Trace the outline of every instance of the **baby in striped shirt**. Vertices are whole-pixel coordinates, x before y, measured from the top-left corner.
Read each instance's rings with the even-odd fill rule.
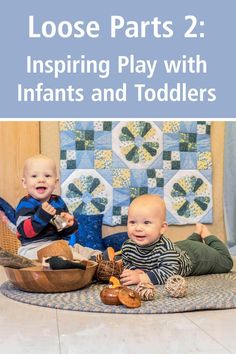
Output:
[[[166,207],[163,199],[156,195],[142,195],[133,200],[129,207],[127,228],[129,240],[125,241],[122,247],[122,257],[124,269],[121,275],[121,281],[122,285],[127,286],[144,282],[151,282],[154,284],[164,284],[169,277],[177,274],[183,276],[208,274],[229,272],[232,268],[233,262],[229,252],[224,243],[215,236],[213,236],[205,225],[201,224],[196,224],[195,232],[185,240],[174,243],[164,236],[167,229],[166,214]]]

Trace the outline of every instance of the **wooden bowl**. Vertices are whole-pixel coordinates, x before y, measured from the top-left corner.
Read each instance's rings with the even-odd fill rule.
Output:
[[[22,290],[30,292],[51,293],[73,291],[84,287],[89,284],[92,280],[97,268],[97,263],[92,261],[83,261],[82,263],[86,264],[86,270],[76,269],[67,269],[55,270],[45,269],[41,266],[29,267],[30,268],[15,269],[7,267],[4,268],[7,276],[10,281],[14,284],[14,286]]]

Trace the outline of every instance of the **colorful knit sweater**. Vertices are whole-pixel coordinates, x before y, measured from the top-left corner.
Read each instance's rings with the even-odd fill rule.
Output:
[[[78,225],[75,219],[73,226],[63,229],[62,231],[58,232],[55,226],[50,223],[52,216],[42,209],[42,203],[29,195],[22,198],[18,205],[16,209],[16,221],[18,236],[23,246],[24,245],[34,242],[45,241],[52,241],[60,239],[64,239],[68,240],[70,235],[77,230]],[[65,203],[61,197],[53,194],[48,202],[56,209],[56,214],[60,214],[62,212],[68,212],[68,209]]]

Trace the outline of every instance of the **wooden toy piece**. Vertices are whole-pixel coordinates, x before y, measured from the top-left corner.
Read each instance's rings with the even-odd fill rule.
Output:
[[[121,283],[120,283],[119,279],[114,276],[111,276],[109,280],[109,283],[113,285],[110,287],[114,288],[121,287]]]
[[[113,248],[112,247],[108,247],[104,253],[100,253],[96,255],[96,259],[97,263],[101,262],[102,261],[116,261],[115,257],[121,255],[121,250],[115,252]],[[122,260],[120,259],[119,259],[118,262]]]
[[[102,302],[107,305],[120,305],[121,303],[118,297],[119,291],[120,291],[120,287],[114,287],[116,288],[108,287],[108,286],[104,288],[103,289],[100,293],[100,297]]]
[[[119,305],[121,304],[118,297],[118,294],[120,290],[121,286],[119,279],[113,276],[111,276],[109,280],[110,286],[103,288],[104,289],[100,292],[100,296],[103,303],[107,305]]]
[[[187,291],[187,285],[186,279],[179,275],[175,275],[170,277],[169,277],[165,284],[165,289],[170,296],[177,298],[183,297],[186,295]]]
[[[153,284],[151,283],[142,283],[140,282],[137,286],[135,290],[140,296],[141,300],[147,301],[149,300],[153,300],[155,295],[155,288]]]
[[[0,249],[0,265],[7,267],[18,269],[23,268],[36,266],[37,262],[31,260],[25,257],[17,255],[15,255],[1,248]]]
[[[122,287],[119,292],[118,294],[118,298],[120,302],[124,305],[129,308],[137,308],[141,306],[141,299],[138,293],[135,291],[131,289],[126,287]]]
[[[73,254],[69,245],[68,246],[68,242],[64,240],[59,240],[53,242],[47,246],[44,247],[40,249],[37,253],[38,258],[41,263],[44,257],[45,258],[53,256],[62,256],[69,260],[73,260]]]
[[[112,247],[108,247],[107,249],[108,257],[109,261],[114,261],[115,256],[115,252],[113,248]]]
[[[127,287],[122,287],[118,278],[111,276],[109,281],[111,285],[107,287],[106,287],[100,292],[100,296],[103,303],[107,305],[118,305],[122,304],[129,308],[133,308],[140,307],[141,305],[141,300],[138,293],[131,289]]]

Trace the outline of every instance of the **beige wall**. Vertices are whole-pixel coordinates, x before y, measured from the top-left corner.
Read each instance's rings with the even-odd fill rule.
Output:
[[[39,141],[39,122],[6,122],[0,122],[0,169],[1,173],[0,184],[0,196],[5,199],[14,206],[18,203],[20,199],[25,193],[21,183],[22,171],[22,167],[25,159],[35,154],[39,153],[40,148]]]
[[[213,161],[213,213],[213,224],[208,225],[212,233],[218,235],[222,240],[226,240],[225,233],[223,211],[223,200],[222,196],[223,192],[223,162],[224,130],[224,122],[212,122],[211,138]],[[41,146],[42,152],[54,158],[59,166],[59,126],[58,122],[47,122],[40,122],[41,130]],[[193,231],[194,226],[188,225],[184,226],[170,226],[167,232],[168,236],[174,241],[183,239]],[[113,227],[103,226],[103,235],[106,236],[113,233],[126,230],[126,227]]]

